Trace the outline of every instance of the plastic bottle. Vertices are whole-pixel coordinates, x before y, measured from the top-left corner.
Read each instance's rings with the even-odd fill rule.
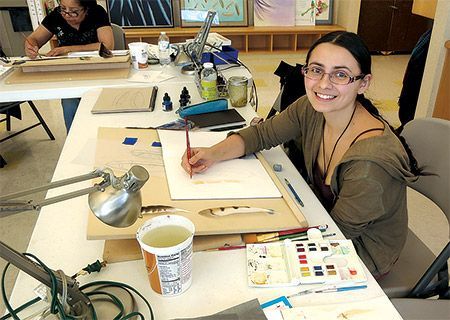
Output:
[[[169,38],[166,34],[166,32],[161,32],[158,40],[159,58],[160,65],[164,66],[170,64],[171,61],[170,56],[170,43]]]
[[[217,89],[217,74],[214,68],[214,67],[213,63],[209,62],[205,62],[203,65],[203,69],[201,72],[201,88],[202,98],[208,100],[212,100],[217,99],[218,94]]]

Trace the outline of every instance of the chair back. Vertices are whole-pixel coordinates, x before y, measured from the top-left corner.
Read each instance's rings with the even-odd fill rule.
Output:
[[[442,210],[450,224],[450,121],[436,118],[422,118],[415,119],[405,125],[402,135],[406,140],[414,156],[417,160],[419,168],[423,170],[424,175],[420,176],[417,181],[409,184],[408,186],[416,190],[430,199]]]
[[[126,49],[125,35],[123,30],[120,26],[113,23],[111,23],[112,31],[113,31],[114,43],[114,49],[117,50],[122,50]]]

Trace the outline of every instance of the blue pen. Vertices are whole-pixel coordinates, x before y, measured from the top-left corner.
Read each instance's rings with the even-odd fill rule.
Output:
[[[308,294],[313,293],[321,293],[338,292],[355,290],[368,288],[367,287],[367,285],[357,285],[353,286],[339,287],[336,286],[328,287],[321,289],[310,289],[302,291],[299,292],[288,296],[288,298],[296,296]]]
[[[314,291],[314,293],[321,293],[334,292],[349,291],[354,290],[363,289],[367,288],[367,285],[358,285],[360,286],[356,286],[338,287],[334,287],[326,288],[319,290]]]
[[[284,179],[286,184],[293,194],[298,203],[303,207],[304,207],[304,204],[299,196],[293,187],[290,183],[285,177]]]

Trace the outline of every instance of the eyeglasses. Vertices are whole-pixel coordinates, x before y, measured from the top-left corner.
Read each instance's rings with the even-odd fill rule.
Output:
[[[331,81],[333,84],[342,85],[347,85],[357,80],[364,78],[365,75],[363,74],[357,76],[353,76],[342,70],[338,70],[327,73],[322,68],[313,66],[314,67],[302,67],[302,74],[307,78],[313,80],[321,80],[325,74],[328,74],[330,83]]]
[[[76,9],[78,10],[68,11],[64,10],[60,7],[56,8],[61,15],[66,15],[70,17],[78,17],[83,10],[84,12],[84,8]]]

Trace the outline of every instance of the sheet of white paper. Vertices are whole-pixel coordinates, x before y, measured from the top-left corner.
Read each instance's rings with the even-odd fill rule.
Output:
[[[184,131],[158,130],[159,137],[162,144],[163,155],[163,159],[170,192],[172,200],[203,199],[226,199],[249,198],[276,198],[282,196],[273,181],[260,162],[254,155],[242,158],[225,161],[218,163],[202,174],[194,174],[191,180],[189,176],[183,169],[180,164],[182,156],[186,148],[186,136]],[[226,137],[226,133],[222,132],[189,132],[190,142],[191,147],[210,146],[222,140]]]
[[[163,74],[162,71],[138,71],[130,76],[127,80],[131,82],[155,83],[159,83],[172,78],[175,76],[173,75]]]
[[[289,309],[281,310],[284,320],[298,320],[335,319],[373,320],[386,319],[400,319],[393,306],[388,304],[388,300],[381,297],[363,301],[351,302],[336,304],[324,304],[312,306],[305,305],[301,307],[296,307]]]

